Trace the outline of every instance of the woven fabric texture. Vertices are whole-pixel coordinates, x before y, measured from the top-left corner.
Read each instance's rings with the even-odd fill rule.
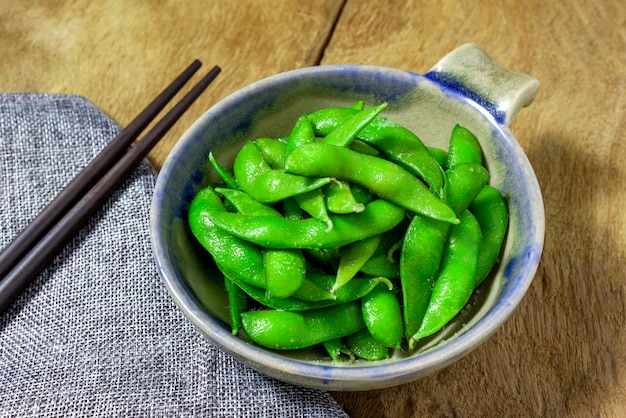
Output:
[[[156,272],[149,241],[149,206],[156,173],[145,161],[8,310],[0,315],[0,417],[112,416],[119,417],[173,416],[180,417],[347,417],[329,393],[289,385],[261,375],[210,345],[183,316],[171,300]],[[67,95],[25,94],[0,94],[0,247],[4,247],[120,129],[86,98]]]

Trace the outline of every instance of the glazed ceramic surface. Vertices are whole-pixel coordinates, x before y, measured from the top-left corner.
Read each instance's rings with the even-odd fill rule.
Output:
[[[537,80],[502,67],[475,45],[469,43],[446,56],[428,73],[421,75],[397,69],[352,65],[336,65],[307,68],[284,73],[262,80],[235,93],[213,107],[194,123],[177,144],[163,166],[158,178],[151,210],[151,236],[158,271],[175,302],[190,320],[214,345],[254,368],[275,378],[299,385],[330,390],[367,390],[402,384],[433,372],[461,358],[487,339],[512,314],[532,281],[542,250],[544,234],[544,212],[541,193],[530,163],[508,128],[518,111],[531,102],[538,88]],[[369,106],[383,102],[390,104],[382,115],[411,129],[428,145],[446,148],[452,128],[457,123],[469,128],[478,138],[484,150],[486,164],[491,174],[490,184],[500,189],[509,202],[510,220],[502,261],[497,270],[479,289],[466,308],[449,327],[424,343],[413,353],[397,351],[390,359],[378,362],[363,361],[334,363],[320,351],[282,352],[265,349],[231,334],[226,293],[223,287],[223,278],[207,252],[197,244],[189,229],[186,219],[188,205],[195,194],[205,186],[218,180],[207,159],[211,150],[220,163],[229,167],[243,142],[261,137],[285,136],[300,115],[328,106],[348,106],[361,99]]]

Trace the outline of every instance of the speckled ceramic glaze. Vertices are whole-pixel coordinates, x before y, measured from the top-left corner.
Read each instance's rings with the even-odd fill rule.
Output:
[[[319,66],[287,72],[257,82],[233,94],[206,112],[180,139],[163,166],[158,178],[151,211],[151,236],[158,270],[174,301],[191,321],[214,345],[261,372],[290,383],[329,390],[366,390],[402,384],[433,372],[461,358],[487,339],[513,312],[525,293],[535,273],[543,246],[544,230],[544,211],[540,189],[529,161],[508,128],[519,110],[531,102],[538,88],[537,80],[502,67],[475,45],[469,44],[454,50],[424,75],[388,68],[352,65]],[[501,190],[509,203],[511,218],[502,261],[496,273],[485,282],[470,304],[451,326],[414,353],[397,352],[388,360],[377,362],[334,363],[317,351],[281,352],[264,349],[231,334],[228,316],[227,298],[222,283],[223,279],[210,257],[196,242],[186,223],[187,208],[195,193],[215,179],[207,158],[210,150],[224,163],[231,162],[243,141],[260,137],[285,136],[300,115],[327,106],[350,105],[363,98],[368,106],[385,101],[390,105],[383,115],[410,128],[428,145],[446,148],[452,128],[457,123],[464,125],[477,135],[484,150],[486,163],[491,175],[490,183]]]

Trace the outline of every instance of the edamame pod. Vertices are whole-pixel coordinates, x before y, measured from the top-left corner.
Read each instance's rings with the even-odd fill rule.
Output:
[[[335,283],[330,293],[335,293],[340,288],[350,281],[359,271],[365,263],[375,252],[379,245],[381,238],[380,234],[349,244],[342,248]]]
[[[444,184],[443,173],[442,169],[432,156],[422,141],[412,132],[404,127],[385,118],[376,118],[360,131],[356,138],[378,150],[390,160],[402,166],[416,176],[424,180],[435,193],[439,193]],[[321,109],[308,115],[316,134],[323,137],[329,134],[333,129],[356,113],[357,111],[351,108],[338,108]]]
[[[446,165],[448,153],[444,150],[440,148],[434,147],[427,147],[428,151],[435,160],[439,166],[443,169]]]
[[[315,138],[314,132],[310,122],[306,115],[303,115],[298,118],[287,140],[286,149],[285,155],[289,153],[302,144],[312,142]]]
[[[341,302],[336,302],[328,292],[329,297],[325,299],[320,299],[315,301],[300,299],[295,296],[283,298],[278,298],[268,297],[265,289],[243,282],[237,279],[230,279],[236,284],[252,299],[264,306],[268,308],[284,311],[294,311],[292,312],[311,310],[339,304]]]
[[[344,337],[365,327],[359,302],[354,301],[335,306],[310,311],[298,312],[290,312],[274,310],[264,310],[250,311],[242,313],[242,326],[247,336],[254,342],[262,346],[279,350],[289,350],[309,347],[329,340]]]
[[[272,169],[270,165],[266,162],[254,143],[250,141],[245,144],[236,157],[233,168],[234,176],[241,190],[245,191],[258,201],[266,203],[274,203],[289,197],[319,188],[331,181],[331,177],[310,178],[286,173],[281,170]]]
[[[445,168],[448,169],[460,164],[471,163],[481,165],[483,164],[482,151],[480,144],[474,135],[466,128],[457,124],[453,129],[450,137],[449,144],[448,154]]]
[[[229,302],[229,307],[231,323],[232,335],[236,335],[239,331],[241,327],[241,313],[247,311],[248,299],[245,293],[233,282],[229,278],[225,277],[224,280],[225,287],[227,291]]]
[[[500,254],[508,226],[508,207],[506,202],[499,190],[487,184],[474,200],[470,208],[481,228],[483,238],[479,253],[475,286],[480,285],[493,268],[497,261]]]
[[[285,163],[285,170],[293,174],[310,177],[329,176],[341,180],[346,180],[363,186],[376,195],[410,211],[450,223],[459,223],[453,210],[428,189],[420,180],[398,165],[378,157],[361,154],[347,148],[319,143],[309,143],[301,146],[289,154]]]
[[[233,189],[215,187],[215,192],[224,197],[232,206],[237,212],[246,215],[267,216],[281,218],[282,214],[270,205],[257,201],[245,192]]]
[[[323,187],[323,192],[327,209],[330,212],[337,214],[357,213],[363,211],[364,207],[364,204],[357,202],[353,194],[349,182],[344,182],[334,181]]]
[[[420,339],[431,335],[440,330],[461,311],[468,301],[474,289],[476,268],[482,237],[480,226],[468,209],[460,214],[461,223],[450,227],[450,232],[446,242],[440,270],[435,280],[428,306],[418,331],[409,338],[409,349],[413,351]]]
[[[306,261],[300,249],[285,249],[279,250],[265,249],[263,252],[263,264],[265,280],[265,287],[268,297],[283,298],[290,296],[298,290],[305,280],[306,266]],[[215,191],[225,197],[239,213],[246,215],[267,216],[278,218],[282,218],[281,213],[269,205],[256,201],[246,193],[238,190],[219,188],[215,188]]]
[[[348,301],[360,298],[372,291],[377,285],[385,285],[389,290],[393,289],[393,285],[391,281],[384,277],[365,278],[355,277],[343,286],[336,290],[333,294],[336,301]],[[331,291],[335,283],[335,277],[331,275],[310,273],[307,278],[321,288],[326,290]]]
[[[400,277],[399,262],[391,262],[386,254],[377,254],[367,260],[360,270],[364,274],[372,276],[379,276],[386,277],[390,279],[399,279]]]
[[[312,218],[297,220],[284,219],[265,216],[249,216],[228,212],[220,205],[206,208],[205,212],[212,223],[225,231],[247,241],[255,243],[266,248],[335,248],[385,232],[391,229],[401,222],[405,215],[405,211],[386,201],[379,199],[366,205],[364,211],[356,214],[330,216],[334,226],[329,232],[326,225]]]
[[[356,356],[363,359],[372,361],[385,359],[389,357],[389,348],[372,336],[366,327],[356,332],[345,337],[343,340],[351,352]]]
[[[211,164],[222,180],[229,188],[233,189],[237,189],[239,188],[237,184],[236,180],[233,175],[217,162],[212,152],[209,152],[209,160]]]
[[[338,265],[339,253],[339,248],[315,248],[317,249],[308,248],[306,250],[306,254],[310,255],[313,259],[322,265],[329,267],[334,271]],[[283,213],[286,219],[295,220],[301,220],[305,218],[305,213],[300,206],[294,197],[283,200],[282,208]],[[334,182],[330,184],[331,186]]]
[[[488,182],[489,178],[489,174],[483,166],[471,163],[463,163],[446,170],[445,174],[446,178],[445,197],[446,203],[458,214],[467,209],[478,194]]]
[[[257,138],[254,142],[262,156],[272,169],[282,170],[284,167],[284,163],[287,152],[287,145],[284,143],[272,138]]]
[[[330,231],[333,227],[332,221],[329,217],[323,193],[321,188],[319,188],[314,190],[293,196],[295,200],[301,208],[315,219],[326,224],[327,226],[327,230]]]
[[[280,250],[268,249],[263,250],[264,260],[264,268],[266,284],[265,287],[268,298],[277,298],[282,299],[293,295],[302,285],[305,279],[306,273],[306,261],[301,249],[284,249]]]
[[[369,332],[373,337],[387,347],[399,348],[404,334],[402,311],[398,300],[394,293],[387,288],[382,286],[378,286],[361,299],[364,321]]]
[[[385,102],[383,104],[366,109],[358,112],[340,124],[319,141],[328,144],[340,146],[347,146],[356,136],[362,130],[388,106]],[[311,132],[313,133],[313,128],[311,128]]]
[[[418,330],[429,303],[433,285],[440,266],[447,234],[449,229],[449,224],[421,216],[414,216],[405,235],[400,258],[400,275],[403,298],[403,307],[405,334],[407,339],[414,335]]]
[[[362,141],[358,140],[354,140],[350,143],[349,148],[360,153],[368,155],[376,156],[380,156],[380,152],[378,150]]]
[[[355,102],[350,107],[353,109],[358,110],[360,111],[364,109],[365,102],[363,101],[365,100],[359,100]]]
[[[325,137],[329,134],[341,124],[343,123],[363,109],[359,109],[354,107],[329,107],[316,110],[307,115],[312,126],[315,134],[318,137]]]
[[[333,361],[340,361],[340,355],[343,354],[347,356],[352,360],[354,360],[354,353],[342,342],[341,338],[334,339],[322,342],[323,346]]]
[[[401,166],[416,176],[424,180],[433,192],[439,194],[444,184],[443,171],[421,140],[410,130],[385,118],[377,118],[359,133],[358,139],[377,149],[390,160]]]
[[[191,202],[188,214],[189,227],[198,241],[212,256],[217,266],[224,275],[231,278],[237,278],[242,281],[260,287],[265,287],[265,282],[263,264],[263,256],[259,247],[252,243],[237,237],[215,226],[208,215],[209,211],[221,210],[226,211],[220,198],[213,188],[208,187],[200,191]]]
[[[302,311],[316,309],[340,304],[360,299],[369,293],[377,286],[381,284],[389,288],[394,287],[389,280],[381,277],[371,278],[355,278],[331,295],[330,290],[335,279],[330,275],[308,274],[301,286],[292,296],[280,299],[267,296],[264,288],[258,287],[244,281],[239,277],[230,279],[236,284],[250,297],[264,306],[274,309],[288,311]]]

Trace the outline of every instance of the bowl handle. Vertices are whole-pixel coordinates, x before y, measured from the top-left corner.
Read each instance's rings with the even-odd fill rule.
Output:
[[[461,46],[442,58],[425,76],[474,100],[488,111],[500,122],[509,126],[521,108],[527,106],[533,101],[539,86],[539,81],[533,77],[510,70],[493,59],[476,44],[470,43]]]

